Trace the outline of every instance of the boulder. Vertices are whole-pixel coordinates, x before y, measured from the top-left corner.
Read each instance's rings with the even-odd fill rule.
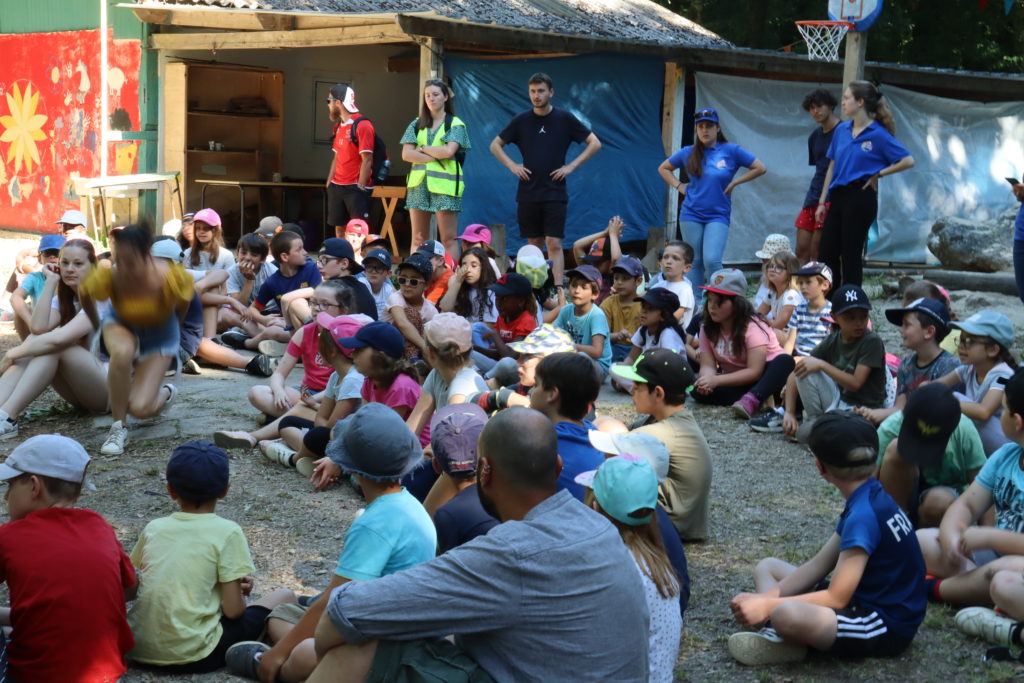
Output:
[[[956,217],[947,217],[934,222],[926,245],[945,268],[990,273],[1012,269],[1013,226],[1019,207],[1011,207],[994,219],[987,221],[977,221]]]

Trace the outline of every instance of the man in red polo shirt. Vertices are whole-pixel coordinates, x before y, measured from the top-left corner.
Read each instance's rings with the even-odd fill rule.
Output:
[[[328,198],[328,224],[335,226],[335,237],[344,238],[346,225],[351,218],[368,219],[370,197],[372,193],[372,161],[375,137],[375,128],[369,119],[361,121],[356,128],[356,144],[352,142],[351,129],[355,122],[365,118],[360,114],[355,102],[355,91],[347,84],[339,83],[332,86],[327,102],[331,120],[336,122],[332,146],[333,156],[326,186]]]

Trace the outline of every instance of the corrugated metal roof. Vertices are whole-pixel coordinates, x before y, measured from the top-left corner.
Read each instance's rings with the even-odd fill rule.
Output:
[[[496,25],[542,31],[558,34],[629,41],[670,46],[701,47],[729,47],[730,43],[711,31],[649,0],[320,0],[141,0],[139,6],[167,8],[189,6],[285,12],[316,12],[328,14],[393,13],[435,11],[439,16],[488,25]]]

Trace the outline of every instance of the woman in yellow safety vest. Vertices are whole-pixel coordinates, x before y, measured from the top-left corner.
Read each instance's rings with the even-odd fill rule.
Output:
[[[452,104],[453,93],[446,83],[438,79],[429,79],[425,83],[420,115],[410,123],[401,139],[403,147],[402,158],[412,165],[407,181],[406,206],[410,213],[412,232],[411,251],[415,251],[428,236],[431,214],[436,214],[440,239],[450,255],[455,255],[457,223],[465,181],[462,171],[462,157],[471,147],[465,123],[454,115]]]

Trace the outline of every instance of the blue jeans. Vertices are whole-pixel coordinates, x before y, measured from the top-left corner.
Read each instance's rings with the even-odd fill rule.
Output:
[[[1019,296],[1024,303],[1024,240],[1015,239],[1013,242],[1013,260],[1016,285]]]
[[[681,220],[680,224],[684,240],[693,247],[694,253],[693,268],[687,276],[695,289],[705,284],[707,276],[722,268],[722,259],[728,236],[729,224],[720,222],[701,223]]]

